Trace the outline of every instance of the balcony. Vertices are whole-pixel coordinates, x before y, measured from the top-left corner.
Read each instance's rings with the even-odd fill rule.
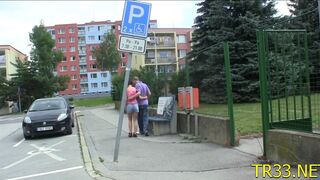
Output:
[[[84,41],[78,41],[78,44],[81,45],[85,45],[87,43]]]
[[[157,63],[160,64],[173,64],[177,63],[176,58],[177,57],[157,57]],[[146,58],[145,60],[145,64],[154,64],[156,63],[156,59],[155,58],[149,59],[151,58]]]
[[[153,43],[148,43],[147,45],[147,49],[153,49],[158,48],[156,49],[160,48],[158,49],[171,48],[175,48],[175,42],[173,41],[168,41],[170,42],[157,43],[156,45]]]
[[[87,69],[80,69],[80,73],[87,73]]]
[[[88,88],[81,88],[81,93],[86,93],[90,90]]]
[[[85,30],[79,30],[78,32],[78,36],[85,36]]]
[[[88,81],[88,79],[86,78],[81,78],[80,81],[82,83],[87,83]]]
[[[79,55],[86,55],[86,51],[84,50],[80,50],[78,51]]]
[[[79,63],[81,65],[86,65],[87,64],[86,60],[80,60]]]

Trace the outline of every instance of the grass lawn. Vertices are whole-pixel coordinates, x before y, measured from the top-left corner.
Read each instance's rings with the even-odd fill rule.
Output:
[[[239,130],[242,135],[257,133],[262,133],[261,107],[261,103],[241,103],[239,104],[234,104],[234,110],[235,128]],[[296,118],[301,119],[304,117],[308,117],[309,114],[308,109],[308,102],[306,96],[291,96],[286,99],[286,98],[277,99],[272,101],[272,108],[270,109],[272,116],[275,123],[280,119],[283,120],[291,120]],[[223,104],[200,104],[200,108],[196,112],[200,114],[204,114],[209,115],[223,117],[228,117],[228,112],[227,105]],[[320,93],[316,93],[311,95],[311,105],[313,125],[313,129],[320,129]]]
[[[245,103],[241,104],[234,104],[234,110],[235,128],[239,130],[241,134],[241,135],[245,135],[249,134],[258,133],[262,132],[261,111],[260,107],[260,103]],[[223,117],[228,117],[228,112],[227,105],[221,104],[200,104],[200,107],[196,112],[200,114],[204,114],[209,115]]]
[[[79,106],[92,107],[102,105],[109,104],[113,103],[112,98],[113,97],[108,96],[107,97],[91,98],[84,99],[80,99],[74,100],[74,102],[75,106]]]

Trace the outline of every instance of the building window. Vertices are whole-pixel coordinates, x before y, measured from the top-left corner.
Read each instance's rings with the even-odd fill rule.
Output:
[[[71,43],[75,42],[75,38],[74,37],[70,37],[69,40],[70,44]]]
[[[58,30],[58,34],[65,34],[65,29],[63,28]]]
[[[70,52],[75,52],[75,47],[74,46],[70,46]]]
[[[177,35],[177,42],[180,43],[186,43],[186,36],[184,35]]]
[[[49,30],[49,32],[51,35],[55,35],[55,30]]]
[[[171,51],[160,51],[159,53],[161,58],[166,58],[171,57]]]
[[[69,33],[72,33],[70,34],[74,33],[74,28],[69,28]]]
[[[94,55],[90,55],[89,59],[90,57],[90,60],[96,60],[96,57]]]
[[[97,48],[95,46],[90,46],[90,51],[93,51]]]
[[[186,55],[186,50],[184,49],[179,49],[178,52],[178,57],[180,58],[184,58]]]
[[[153,51],[147,51],[147,58],[155,58],[155,52]]]
[[[77,69],[77,67],[75,66],[71,66],[71,71],[76,71]]]
[[[88,29],[88,31],[93,31],[94,30],[94,26],[89,26]]]
[[[91,83],[91,88],[97,88],[98,87],[98,83]]]
[[[64,47],[60,47],[59,50],[64,53],[66,52],[66,48]]]
[[[63,72],[67,71],[67,66],[61,66],[61,72]]]
[[[108,87],[108,83],[106,82],[102,82],[101,85],[101,87]]]
[[[101,77],[103,78],[107,78],[107,73],[101,73]]]
[[[98,38],[98,40],[103,41],[104,40],[104,36],[103,35],[99,35]]]
[[[125,53],[121,53],[121,57],[124,58],[125,58],[126,53],[125,55]]]
[[[70,61],[75,61],[76,57],[75,59],[75,56],[70,56]]]
[[[66,62],[66,57],[64,56],[62,60],[62,62]]]
[[[65,43],[65,38],[58,38],[58,43]]]
[[[92,64],[91,63],[90,68],[94,70],[97,69],[97,65],[96,64]]]
[[[88,36],[88,39],[91,41],[95,41],[95,36]]]
[[[72,84],[72,90],[77,90],[77,84]]]
[[[91,74],[91,78],[94,79],[98,78],[97,77],[97,75],[98,74],[95,73]]]
[[[98,31],[102,31],[106,28],[104,26],[98,26]]]
[[[72,80],[77,80],[77,75],[72,75],[72,79],[71,77]]]

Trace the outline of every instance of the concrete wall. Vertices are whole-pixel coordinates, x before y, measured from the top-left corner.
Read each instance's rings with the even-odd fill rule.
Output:
[[[282,163],[288,163],[292,164],[301,163],[303,164],[318,163],[320,162],[320,155],[319,151],[320,147],[320,136],[316,134],[306,133],[293,131],[283,130],[268,130],[267,147],[267,158],[270,160]]]
[[[229,120],[223,118],[210,116],[202,115],[198,115],[198,127],[196,127],[195,119],[195,115],[190,115],[189,127],[190,129],[190,134],[197,135],[201,138],[214,143],[220,144],[225,146],[229,146],[230,144],[230,127]],[[177,128],[179,133],[188,133],[188,125],[187,114],[183,112],[178,112],[177,117],[177,124],[178,122]],[[198,131],[198,134],[196,134],[196,131]]]
[[[198,115],[198,127],[196,127],[195,118],[196,120],[195,115],[190,115],[190,119],[189,124],[190,134],[199,136],[202,139],[204,139],[210,142],[216,143],[221,145],[228,146],[230,145],[230,124],[228,119],[217,117],[201,115]],[[187,114],[183,112],[178,112],[177,115],[177,132],[180,133],[188,133],[188,125]],[[150,115],[154,115],[156,113],[156,109],[151,109],[150,107],[149,113]],[[195,134],[197,130],[198,134]]]

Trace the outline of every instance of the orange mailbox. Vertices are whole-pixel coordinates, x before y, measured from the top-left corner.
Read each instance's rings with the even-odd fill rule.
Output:
[[[178,89],[178,96],[179,108],[181,109],[194,110],[195,108],[199,108],[199,90],[198,88],[188,87],[181,87],[179,88]]]

